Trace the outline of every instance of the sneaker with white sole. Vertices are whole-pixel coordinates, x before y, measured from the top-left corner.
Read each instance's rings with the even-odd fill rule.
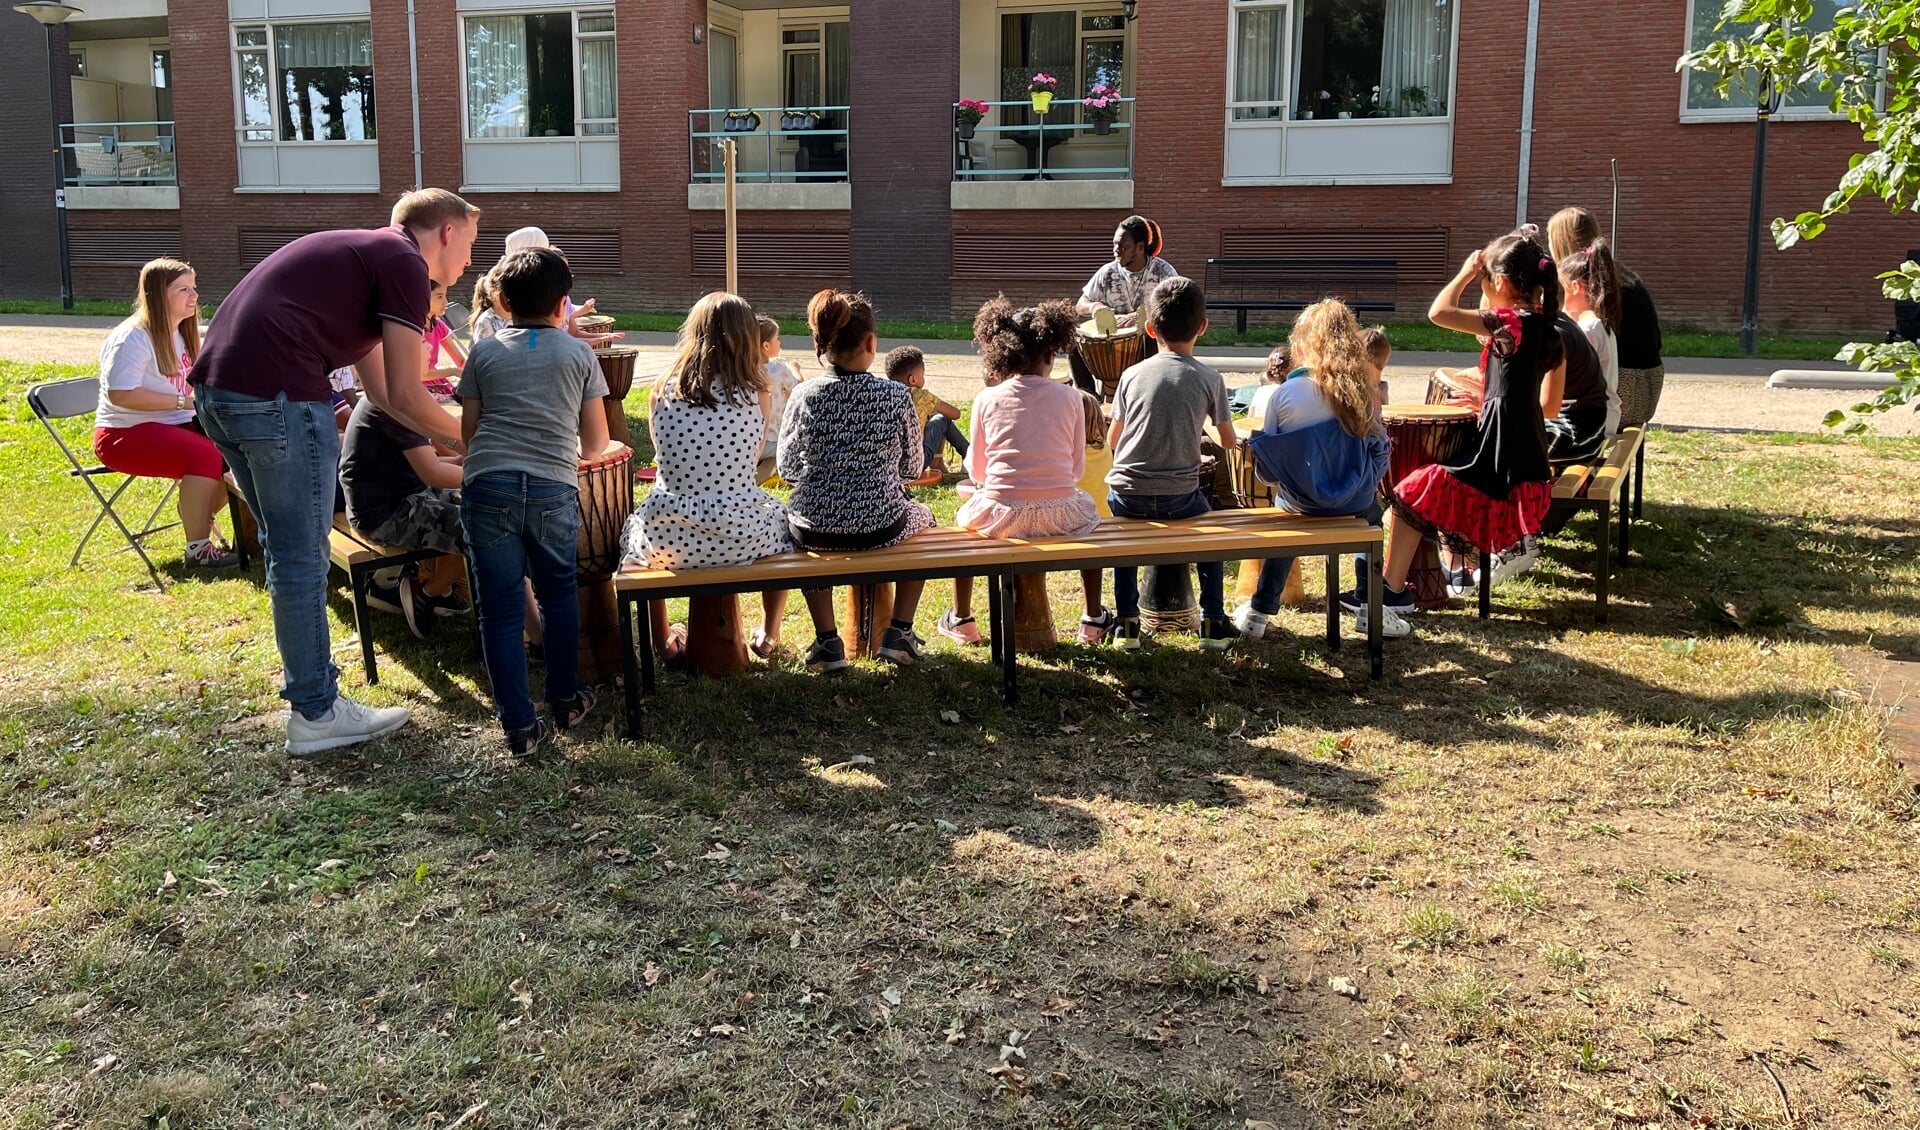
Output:
[[[405,616],[405,611],[401,591],[401,584],[404,578],[398,578],[391,584],[382,584],[377,575],[368,581],[365,600],[368,607]]]
[[[903,666],[910,665],[922,658],[924,643],[913,630],[899,628],[889,625],[883,633],[880,645],[875,651],[878,656]]]
[[[1445,569],[1447,593],[1451,597],[1468,597],[1476,594],[1478,590],[1478,570],[1470,568]]]
[[[1414,614],[1420,611],[1415,602],[1410,586],[1405,587],[1398,593],[1383,583],[1382,588],[1382,605],[1404,616]],[[1340,594],[1338,600],[1344,610],[1357,613],[1363,611],[1367,604],[1367,595],[1364,589],[1357,588]]]
[[[1529,539],[1524,548],[1516,553],[1495,554],[1493,558],[1492,579],[1495,583],[1503,582],[1532,569],[1538,564],[1539,558],[1538,548]]]
[[[216,569],[237,568],[240,563],[239,554],[210,540],[196,547],[190,547],[185,554],[185,565],[191,569]]]
[[[937,624],[939,634],[964,646],[978,646],[984,641],[975,620],[972,616],[960,618],[950,609],[943,613]]]
[[[1200,647],[1205,650],[1225,651],[1229,648],[1233,640],[1240,638],[1242,634],[1238,627],[1229,619],[1209,619],[1203,620],[1198,634]]]
[[[1392,608],[1382,606],[1382,614],[1381,631],[1383,638],[1401,638],[1410,634],[1411,628],[1407,620]],[[1367,610],[1363,607],[1355,616],[1355,631],[1363,636],[1368,633],[1369,625]]]
[[[291,712],[288,723],[286,748],[289,756],[299,758],[308,757],[331,750],[385,737],[403,727],[410,718],[409,710],[399,707],[376,708],[364,705],[342,696],[337,696],[331,709],[319,719],[308,719],[297,710]]]
[[[1111,636],[1112,646],[1119,650],[1136,651],[1142,648],[1142,631],[1139,619],[1135,618],[1119,618],[1114,627]]]
[[[1110,609],[1104,607],[1098,616],[1090,617],[1084,615],[1080,618],[1078,628],[1078,639],[1081,644],[1089,646],[1098,646],[1112,633],[1117,622],[1116,614]]]
[[[824,638],[817,638],[809,647],[805,657],[805,664],[812,673],[822,673],[843,670],[849,665],[843,640],[837,635]]]
[[[1264,637],[1270,618],[1269,614],[1257,612],[1248,603],[1237,606],[1231,614],[1232,622],[1246,638],[1258,640]]]

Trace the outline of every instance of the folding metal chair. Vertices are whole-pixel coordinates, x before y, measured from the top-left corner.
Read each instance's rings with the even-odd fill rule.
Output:
[[[53,422],[95,413],[100,385],[96,377],[79,377],[34,385],[27,392],[27,402],[70,464],[69,475],[85,483],[101,507],[70,557],[69,567],[77,566],[84,549],[103,522],[110,520],[145,564],[156,585],[164,589],[165,582],[140,543],[144,538],[180,525],[177,521],[158,526],[154,523],[173,496],[178,484],[171,482],[139,531],[130,530],[114,507],[136,479],[129,475],[109,494],[102,491],[99,481],[102,477],[121,474],[106,467],[82,462]]]

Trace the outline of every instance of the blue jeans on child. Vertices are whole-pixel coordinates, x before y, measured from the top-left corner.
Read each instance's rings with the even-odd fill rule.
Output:
[[[339,462],[339,437],[330,403],[288,400],[284,393],[270,400],[203,386],[194,392],[198,421],[228,464],[260,527],[276,641],[283,665],[282,696],[307,719],[319,718],[332,709],[337,693],[338,668],[330,661],[328,599],[329,544]]]
[[[523,580],[530,577],[544,626],[546,673],[545,698],[551,705],[569,702],[577,693],[579,619],[576,580],[579,520],[578,487],[513,471],[483,474],[462,487],[461,503],[484,660],[502,724],[509,733],[532,728],[537,711],[531,697],[524,640],[525,614]]]
[[[943,442],[952,445],[957,455],[962,459],[966,457],[969,443],[955,420],[936,413],[928,418],[924,431],[924,451],[925,463],[932,467],[940,457]]]
[[[1136,495],[1110,491],[1109,506],[1113,516],[1148,519],[1178,519],[1204,515],[1212,509],[1204,493],[1197,489],[1187,495]],[[1194,566],[1199,580],[1199,602],[1203,618],[1211,620],[1225,620],[1223,589],[1224,567],[1220,561],[1198,563]],[[1117,615],[1123,619],[1134,619],[1139,617],[1139,596],[1137,567],[1114,567],[1114,587]]]
[[[1270,616],[1279,613],[1285,581],[1295,559],[1287,557],[1265,559],[1261,565],[1256,589],[1249,602],[1253,611]],[[1357,516],[1376,526],[1381,524],[1384,510],[1377,500],[1374,504]],[[1364,590],[1367,573],[1365,555],[1355,555],[1355,581]]]

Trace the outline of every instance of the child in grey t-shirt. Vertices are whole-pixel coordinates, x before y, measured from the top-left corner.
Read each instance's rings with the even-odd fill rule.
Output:
[[[485,663],[511,754],[521,758],[536,754],[551,732],[532,702],[527,671],[523,578],[530,579],[545,628],[546,694],[555,725],[568,730],[594,708],[595,694],[577,684],[578,610],[575,576],[579,530],[578,458],[596,459],[608,445],[603,400],[609,390],[590,346],[566,333],[564,306],[573,275],[560,253],[544,248],[513,253],[492,272],[512,325],[474,346],[457,387],[462,404],[462,437],[467,447],[461,501]]]
[[[1238,446],[1222,375],[1193,358],[1193,347],[1207,327],[1203,289],[1197,281],[1175,276],[1156,285],[1148,304],[1147,325],[1163,352],[1124,371],[1115,392],[1109,438],[1114,464],[1106,479],[1110,489],[1109,507],[1116,517],[1176,519],[1206,514],[1211,508],[1199,484],[1201,435],[1209,420],[1214,424],[1223,450]],[[1202,615],[1201,646],[1220,651],[1239,635],[1224,609],[1222,563],[1197,563]],[[1114,587],[1119,621],[1114,630],[1114,646],[1129,650],[1141,647],[1137,569],[1116,566]]]

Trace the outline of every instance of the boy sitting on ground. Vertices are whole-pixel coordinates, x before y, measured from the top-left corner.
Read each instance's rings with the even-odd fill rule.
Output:
[[[926,366],[923,352],[915,346],[901,346],[887,353],[884,364],[888,379],[909,386],[915,413],[923,440],[926,471],[917,482],[940,482],[944,466],[943,447],[950,445],[960,459],[965,460],[969,442],[957,423],[962,411],[925,387]]]

